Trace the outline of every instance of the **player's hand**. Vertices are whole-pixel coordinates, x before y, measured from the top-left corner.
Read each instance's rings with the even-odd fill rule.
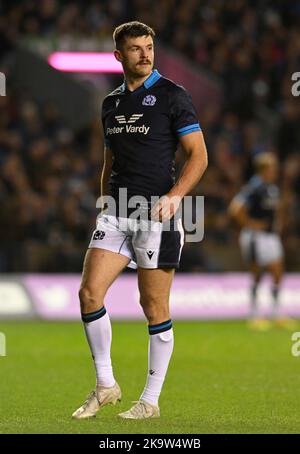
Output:
[[[170,220],[174,215],[178,209],[180,205],[181,201],[181,196],[171,196],[167,194],[162,196],[154,206],[151,210],[151,220],[163,222]]]

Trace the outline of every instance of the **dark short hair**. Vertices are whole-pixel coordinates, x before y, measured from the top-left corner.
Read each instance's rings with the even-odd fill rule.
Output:
[[[122,45],[127,37],[131,37],[150,36],[154,39],[155,34],[154,30],[146,24],[136,21],[131,21],[133,22],[128,22],[120,25],[116,27],[113,33],[113,37],[115,44],[116,49],[120,49]]]

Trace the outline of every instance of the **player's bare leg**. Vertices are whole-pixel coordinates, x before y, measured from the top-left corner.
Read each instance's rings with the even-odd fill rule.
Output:
[[[76,419],[82,419],[91,417],[96,415],[97,411],[103,406],[110,403],[114,404],[121,399],[121,391],[119,386],[114,379],[110,356],[111,338],[111,326],[109,317],[104,306],[104,298],[108,289],[130,260],[127,257],[107,250],[94,248],[88,250],[85,258],[81,285],[79,293],[82,317],[87,338],[90,347],[96,370],[96,387],[87,398],[83,405],[74,412],[72,416]]]
[[[170,315],[169,302],[170,292],[175,270],[173,269],[146,269],[138,267],[138,283],[140,294],[140,303],[143,309],[145,315],[149,323],[149,326],[157,325],[170,319]]]
[[[273,302],[273,306],[272,317],[275,325],[281,328],[293,330],[296,326],[296,322],[288,317],[283,317],[279,315],[279,292],[283,274],[284,270],[283,260],[279,260],[272,263],[267,266],[267,271],[271,274],[273,282],[272,292]]]
[[[272,290],[273,304],[273,309],[272,318],[276,318],[278,317],[279,303],[279,294],[280,284],[282,279],[283,273],[283,265],[282,260],[280,260],[275,262],[268,264],[266,268],[269,273],[271,274],[273,282]]]
[[[250,266],[250,272],[252,277],[251,296],[250,295],[251,301],[250,300],[251,307],[251,311],[249,323],[249,327],[256,330],[261,331],[265,331],[271,328],[271,324],[270,321],[258,316],[257,297],[257,290],[263,274],[263,270],[256,262],[252,262]]]
[[[121,272],[127,265],[130,261],[128,257],[108,250],[97,248],[87,249],[87,251],[84,262],[82,278],[79,293],[81,312],[87,314],[99,310],[104,306],[104,298],[109,288]]]
[[[254,262],[252,262],[250,266],[250,272],[252,277],[251,296],[251,303],[250,301],[251,307],[251,318],[257,318],[257,291],[262,275],[262,270],[260,266]]]
[[[148,322],[149,333],[150,337],[149,343],[148,362],[148,373],[146,385],[140,398],[130,410],[119,415],[123,418],[130,419],[142,419],[159,417],[160,413],[158,403],[159,397],[167,371],[174,344],[172,324],[170,319],[169,302],[170,290],[174,274],[174,269],[148,269],[138,268],[138,279],[140,295],[140,302]]]

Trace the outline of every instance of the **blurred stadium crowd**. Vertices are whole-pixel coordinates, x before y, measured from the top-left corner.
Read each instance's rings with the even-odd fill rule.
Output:
[[[83,257],[95,220],[95,201],[99,194],[99,178],[103,156],[98,120],[84,130],[76,133],[68,128],[53,104],[39,105],[26,94],[9,91],[9,61],[13,50],[23,36],[60,35],[75,34],[79,36],[110,37],[114,27],[122,22],[133,19],[144,21],[155,29],[159,40],[189,58],[192,64],[218,77],[224,87],[224,105],[208,105],[199,115],[209,154],[209,169],[193,194],[205,194],[205,242],[198,244],[186,244],[182,260],[182,271],[205,271],[238,270],[241,266],[237,243],[237,232],[228,219],[227,208],[232,197],[252,174],[252,157],[264,149],[273,150],[280,158],[280,184],[286,214],[283,234],[288,270],[300,270],[300,257],[294,252],[300,250],[300,99],[291,95],[291,74],[300,69],[300,3],[295,1],[198,0],[109,0],[93,2],[42,0],[38,1],[2,2],[0,8],[0,70],[8,76],[7,96],[0,98],[0,187],[1,209],[0,236],[0,272],[42,271],[80,271]],[[177,158],[179,166],[184,157],[179,153]]]

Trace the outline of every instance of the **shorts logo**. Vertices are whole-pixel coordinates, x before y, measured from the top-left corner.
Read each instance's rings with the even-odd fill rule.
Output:
[[[134,123],[144,115],[142,114],[132,114],[129,119],[130,120],[126,121],[125,115],[121,115],[115,116],[116,119],[118,123],[123,124],[130,124]]]
[[[149,373],[150,375],[154,375],[155,373],[155,371],[151,369],[150,368]]]
[[[146,251],[147,254],[150,260],[151,260],[154,253],[154,251]]]
[[[93,240],[102,240],[104,238],[105,234],[105,232],[100,230],[96,230],[93,236]]]
[[[142,102],[142,105],[148,106],[152,106],[155,105],[156,99],[157,98],[153,95],[148,95],[145,97],[144,98]]]

